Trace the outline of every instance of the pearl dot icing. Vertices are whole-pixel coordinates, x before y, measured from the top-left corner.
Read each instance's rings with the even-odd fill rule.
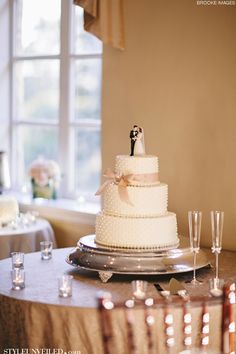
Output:
[[[101,213],[96,217],[96,242],[105,246],[139,248],[164,248],[178,245],[176,214],[173,213],[167,213],[159,217],[149,218],[134,218],[126,217],[126,218],[108,215]]]
[[[143,217],[152,217],[162,215],[167,212],[168,194],[168,188],[167,184],[162,183],[158,185],[154,186],[127,186],[127,195],[130,203],[123,201],[120,197],[119,190],[119,186],[114,183],[110,183],[106,188],[103,195],[103,211],[107,214],[120,216]]]
[[[103,196],[103,210],[96,218],[96,242],[104,246],[106,246],[141,249],[156,249],[175,248],[178,244],[177,222],[175,213],[168,212],[168,185],[157,181],[150,183],[143,183],[139,182],[130,184],[126,187],[129,203],[120,198],[118,183],[111,182],[105,189]],[[120,155],[116,157],[115,168],[115,174],[120,176],[131,174],[156,174],[159,172],[158,157],[153,155],[133,156]]]
[[[140,174],[149,174],[158,173],[159,169],[158,164],[158,157],[153,155],[135,156],[122,155],[118,155],[116,158],[115,167],[115,171],[116,175]],[[157,180],[156,182],[146,183],[147,184],[158,184]],[[137,183],[136,181],[135,185],[142,185],[142,183]]]

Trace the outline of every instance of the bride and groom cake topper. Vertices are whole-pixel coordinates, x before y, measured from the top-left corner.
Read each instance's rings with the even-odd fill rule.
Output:
[[[130,156],[139,155],[144,155],[145,153],[144,135],[144,131],[143,128],[136,125],[135,124],[130,132],[131,146],[131,151]]]

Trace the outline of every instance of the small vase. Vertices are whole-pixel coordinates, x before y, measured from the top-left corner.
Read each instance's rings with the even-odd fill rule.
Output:
[[[35,180],[36,179],[31,179],[32,190],[32,194],[33,198],[55,199],[57,199],[57,189],[55,185],[55,181],[51,178],[52,179],[49,179],[47,184],[44,186],[39,185]]]

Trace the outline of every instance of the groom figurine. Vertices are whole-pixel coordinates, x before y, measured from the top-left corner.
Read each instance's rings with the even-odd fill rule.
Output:
[[[130,131],[131,147],[131,151],[130,156],[134,156],[134,148],[138,133],[138,126],[136,125],[134,125],[132,130]]]

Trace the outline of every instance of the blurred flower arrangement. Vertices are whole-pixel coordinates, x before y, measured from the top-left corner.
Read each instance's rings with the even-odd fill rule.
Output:
[[[51,160],[47,160],[41,157],[33,161],[30,167],[29,172],[31,178],[32,190],[33,199],[34,198],[57,199],[57,193],[59,188],[61,175],[59,166],[56,161]]]

